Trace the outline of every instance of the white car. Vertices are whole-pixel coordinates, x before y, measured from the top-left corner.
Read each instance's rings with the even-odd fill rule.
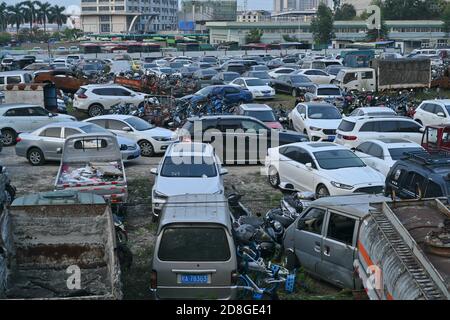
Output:
[[[41,127],[51,123],[70,121],[76,121],[76,118],[72,116],[63,114],[55,114],[50,112],[39,105],[19,103],[15,103],[11,104],[4,104],[0,105],[0,131],[2,135],[2,141],[4,146],[10,146],[16,143],[16,139],[20,133],[27,132],[31,132]]]
[[[309,78],[313,83],[318,84],[330,84],[335,77],[331,75],[330,75],[324,71],[319,69],[301,69],[295,72],[297,74],[303,75]]]
[[[228,172],[221,167],[221,163],[213,148],[210,144],[180,142],[171,145],[164,156],[161,160],[157,168],[151,169],[151,173],[156,175],[152,191],[152,202],[153,220],[156,220],[160,213],[164,204],[169,196],[188,194],[216,194],[224,192],[223,180],[222,176]]]
[[[133,91],[123,86],[112,84],[101,84],[99,85],[87,85],[81,86],[74,96],[73,107],[78,110],[86,112],[92,117],[102,115],[114,105],[121,102],[131,103],[138,106],[144,102],[146,94]]]
[[[267,99],[268,98],[273,98],[275,95],[275,90],[271,87],[266,84],[266,82],[258,78],[243,77],[237,78],[233,80],[230,84],[235,85],[248,90],[252,93],[253,99],[263,98]]]
[[[389,138],[394,139],[405,139],[416,143],[421,144],[423,132],[423,127],[415,121],[409,118],[396,116],[398,117],[347,117],[342,120],[336,132],[336,138],[334,142],[352,148],[357,146],[361,143],[368,140]]]
[[[390,139],[369,140],[362,143],[353,149],[355,154],[359,157],[369,166],[387,177],[389,171],[396,161],[405,156],[405,153],[416,152],[424,152],[424,150],[419,144],[402,139]]]
[[[380,173],[369,167],[357,156],[352,151],[345,147],[329,142],[299,142],[268,149],[268,154],[266,158],[265,165],[267,170],[269,183],[274,187],[278,187],[293,190],[314,192],[317,197],[340,195],[347,195],[355,193],[370,193],[377,194],[382,192],[385,184],[385,177]]]
[[[153,63],[154,63],[159,67],[169,67],[170,65],[169,61],[168,61],[164,59],[157,59],[159,60],[154,60]]]
[[[136,142],[140,146],[142,156],[150,157],[156,154],[165,152],[169,145],[175,141],[175,134],[171,131],[164,128],[156,127],[137,117],[128,115],[104,115],[83,120],[86,122],[94,123],[117,134],[128,138]]]
[[[350,113],[349,117],[356,116],[360,116],[358,117],[365,116],[367,117],[372,116],[380,116],[389,117],[391,116],[396,118],[397,114],[393,109],[386,107],[378,107],[372,106],[374,107],[360,107],[355,109]]]
[[[413,117],[416,121],[424,126],[435,125],[446,125],[450,124],[450,99],[443,99],[441,100],[425,100],[416,108],[415,113]]]
[[[336,130],[341,122],[342,116],[336,107],[327,103],[300,103],[291,111],[288,117],[292,126],[296,131],[307,134],[311,142],[312,141],[334,141],[336,132]]]
[[[280,76],[288,74],[290,74],[296,71],[296,69],[292,68],[282,67],[278,67],[280,68],[276,68],[268,72],[268,73],[272,78],[276,79]]]

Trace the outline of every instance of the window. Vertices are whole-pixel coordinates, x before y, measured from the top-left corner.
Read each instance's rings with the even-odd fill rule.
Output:
[[[353,237],[356,221],[355,219],[332,212],[330,215],[327,234],[327,238],[339,241],[348,245],[353,245]]]
[[[71,128],[65,128],[64,135],[64,137],[65,139],[70,136],[73,135],[81,133],[81,132],[75,129]]]
[[[224,229],[211,227],[207,228],[201,227],[169,227],[164,230],[158,252],[158,258],[163,261],[228,261],[230,258],[230,250],[227,237]]]
[[[120,121],[116,120],[110,120],[112,119],[108,120],[108,129],[112,130],[116,130],[123,131],[124,126],[125,127],[129,127],[124,123]]]
[[[382,159],[384,158],[383,155],[383,150],[379,145],[373,144],[369,150],[369,154],[375,157]]]
[[[364,153],[369,154],[369,150],[372,145],[372,143],[370,142],[365,142],[361,144],[357,147],[356,146],[356,151],[358,151]]]
[[[239,121],[234,119],[221,119],[218,127],[221,132],[225,132],[228,130],[232,130],[234,131],[238,129],[241,129],[241,126]]]
[[[236,94],[240,92],[241,91],[237,88],[229,87],[227,87],[224,89],[224,93],[227,94]]]
[[[425,198],[429,198],[442,197],[443,195],[441,187],[433,181],[429,180],[428,183],[425,193]]]
[[[322,230],[322,227],[325,214],[325,210],[316,208],[310,208],[312,209],[308,210],[303,218],[299,219],[299,223],[298,228],[303,230],[317,234],[321,234]]]
[[[363,161],[352,152],[353,151],[347,150],[338,149],[336,150],[332,150],[313,152],[314,156],[318,163],[321,168],[325,170],[332,170],[344,168],[359,167],[364,167],[366,166]]]
[[[30,115],[27,108],[15,108],[17,109],[12,109],[8,110],[5,114],[5,116],[10,117],[24,116],[28,117]]]
[[[5,77],[0,77],[0,85],[4,85],[6,83],[4,83],[5,81]]]
[[[18,84],[22,82],[20,76],[8,76],[7,79],[7,84]]]
[[[361,74],[361,78],[364,79],[372,79],[373,77],[373,71],[365,71],[367,72],[362,72]]]
[[[405,132],[416,133],[420,133],[421,126],[417,123],[413,121],[399,121],[397,122],[398,126],[398,132]]]
[[[384,121],[379,123],[379,132],[398,132],[398,121]]]
[[[311,163],[312,167],[315,168],[316,168],[315,164],[312,158],[305,150],[298,148],[297,147],[295,151],[292,155],[293,157],[292,159],[297,162],[306,165],[307,163]]]
[[[345,120],[342,120],[338,128],[338,130],[345,132],[349,132],[353,130],[355,126],[355,124],[356,123]]]
[[[101,88],[97,89],[94,89],[92,92],[95,94],[105,96],[115,96],[115,90],[111,88]]]
[[[424,150],[420,147],[410,147],[408,148],[394,148],[388,149],[390,155],[393,161],[394,160],[399,160],[405,157],[405,153],[411,153],[409,152],[417,153],[424,152]]]
[[[444,110],[441,106],[437,105],[435,105],[434,113],[437,115],[437,114],[442,113],[442,115],[439,115],[442,117],[443,114],[443,117],[446,117],[444,111]]]
[[[297,107],[297,111],[300,112],[298,113],[305,116],[306,114],[306,109],[304,105],[300,105]]]
[[[32,116],[48,116],[49,112],[43,108],[39,107],[31,107],[33,108],[28,108],[29,115]]]
[[[93,123],[100,126],[104,128],[106,128],[106,119],[100,119],[96,120],[92,120],[88,122]]]
[[[357,73],[349,73],[345,74],[345,75],[343,79],[343,83],[346,84],[352,81],[358,80],[357,79]]]
[[[423,110],[427,112],[434,113],[435,107],[435,105],[433,104],[428,103],[424,104],[421,108]]]
[[[41,136],[57,138],[60,138],[61,134],[61,128],[59,127],[55,127],[51,128],[48,128],[43,131],[40,135]]]
[[[253,131],[258,132],[262,130],[266,130],[268,129],[256,121],[244,120],[242,122],[242,129],[244,129],[244,131]]]
[[[403,185],[404,189],[405,189],[413,193],[417,196],[419,191],[420,189],[421,191],[423,187],[422,187],[425,182],[425,178],[421,175],[415,172],[408,172],[408,173],[404,180]]]
[[[430,127],[427,130],[427,142],[430,144],[437,144],[438,142],[438,129]]]
[[[217,172],[215,163],[214,158],[205,156],[190,157],[188,156],[175,157],[167,156],[164,161],[161,171],[161,176],[166,177],[189,178],[209,178],[217,176]]]
[[[119,89],[114,90],[115,95],[118,96],[130,96],[131,94],[131,92],[127,90],[119,88]]]

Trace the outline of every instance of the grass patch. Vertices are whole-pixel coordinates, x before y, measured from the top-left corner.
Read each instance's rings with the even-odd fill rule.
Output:
[[[152,189],[152,185],[149,180],[148,178],[137,178],[128,181],[128,201],[129,203],[138,202],[149,202],[151,201]]]
[[[122,275],[123,291],[124,299],[141,300],[147,300],[151,298],[151,295],[149,289],[150,284],[151,268],[151,261],[153,254],[153,247],[147,247],[137,252],[133,253],[133,263],[132,267],[128,270],[123,270]]]

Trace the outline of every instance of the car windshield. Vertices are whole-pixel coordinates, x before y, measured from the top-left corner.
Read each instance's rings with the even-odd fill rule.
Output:
[[[290,77],[291,81],[294,83],[302,83],[313,82],[310,79],[305,76],[299,75],[294,76]]]
[[[366,166],[362,160],[358,157],[350,150],[328,150],[326,151],[319,151],[313,153],[319,165],[322,169],[329,170],[339,169],[343,168],[362,167]]]
[[[214,159],[210,157],[188,157],[184,156],[180,157],[174,157],[169,156],[166,157],[162,166],[161,172],[161,176],[165,177],[188,178],[209,178],[217,176],[217,172]]]
[[[239,77],[239,74],[237,73],[224,73],[223,76],[224,80],[227,81],[231,81]]]
[[[245,81],[248,87],[249,86],[264,86],[266,85],[265,82],[260,79],[247,79],[249,80],[245,80]]]
[[[262,79],[270,79],[270,78],[269,74],[265,71],[255,71],[257,72],[252,72],[251,75],[252,77],[256,77]]]
[[[205,69],[201,71],[201,74],[206,75],[214,75],[218,72],[217,71],[210,69]]]
[[[340,113],[335,107],[329,106],[309,106],[308,109],[308,117],[311,119],[341,119],[342,117]]]
[[[139,131],[143,131],[155,128],[155,126],[150,124],[148,122],[136,117],[130,117],[123,120],[135,129],[135,130]]]
[[[318,88],[317,91],[317,95],[322,96],[340,96],[341,94],[340,89],[338,88]]]
[[[401,158],[405,157],[405,153],[414,152],[421,152],[425,151],[421,148],[417,147],[408,147],[406,148],[390,148],[388,149],[389,153],[391,156],[392,160],[400,160]]]
[[[104,128],[94,124],[90,124],[79,128],[84,132],[87,133],[108,133],[110,134],[111,132],[105,129]]]
[[[266,111],[249,111],[245,112],[245,115],[256,118],[257,119],[264,122],[273,122],[277,121],[273,112],[274,111],[268,110],[264,110]]]

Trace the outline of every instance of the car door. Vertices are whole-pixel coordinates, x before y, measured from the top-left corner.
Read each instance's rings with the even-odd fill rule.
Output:
[[[234,164],[238,161],[245,161],[245,152],[244,147],[245,139],[243,139],[243,131],[239,119],[228,118],[230,119],[220,119],[217,124],[217,127],[221,133],[221,135],[215,133],[214,138],[213,145],[219,155],[221,155],[223,163],[228,164]]]
[[[370,142],[363,142],[354,149],[356,155],[361,158],[362,161],[367,165],[371,167],[374,167],[374,161],[373,157],[370,153],[370,149],[374,143]]]
[[[296,149],[294,146],[284,146],[279,148],[278,172],[282,182],[293,184],[292,185],[293,187],[295,183],[294,179],[295,169],[296,169],[294,165]]]
[[[300,104],[296,107],[292,113],[292,123],[294,130],[304,133],[305,127],[306,112],[306,108],[305,106]]]
[[[368,158],[369,163],[367,163],[369,166],[378,171],[384,175],[387,174],[386,170],[387,162],[385,161],[384,152],[382,147],[375,143],[371,143],[371,145],[368,151]],[[363,160],[365,163],[364,159]]]
[[[107,124],[107,129],[115,133],[120,135],[125,136],[133,140],[136,140],[134,136],[133,129],[126,123],[120,120],[112,119],[108,119]],[[125,128],[129,128],[128,130],[124,130]]]
[[[297,147],[294,155],[294,159],[293,164],[295,168],[293,178],[297,190],[303,190],[313,192],[315,191],[315,176],[317,173],[317,168],[315,163],[313,159],[309,153],[304,148]],[[311,168],[306,166],[307,163],[311,164]]]
[[[323,239],[322,232],[326,211],[326,210],[319,208],[313,207],[306,211],[304,215],[295,222],[296,226],[294,239],[295,242],[294,247],[296,257],[303,268],[308,272],[315,274],[317,274],[322,258],[322,245]]]
[[[100,103],[103,107],[108,108],[109,108],[113,105],[120,102],[120,97],[116,96],[115,92],[115,89],[109,88],[96,88],[98,89],[93,89],[92,91],[96,96],[96,102]],[[94,103],[94,101],[91,102]]]
[[[241,90],[238,88],[230,86],[228,86],[223,89],[225,91],[223,91],[227,101],[228,101],[231,103],[237,103],[241,101],[243,97],[241,95]]]
[[[424,125],[431,125],[435,124],[434,121],[434,113],[435,107],[436,105],[432,103],[425,103],[425,104],[420,107],[422,108],[419,108],[420,115],[419,118]]]
[[[35,130],[49,123],[53,122],[53,118],[49,116],[49,112],[45,109],[41,107],[29,107],[28,109],[27,107],[29,114],[29,118],[31,130]]]
[[[250,164],[257,164],[260,160],[262,161],[267,153],[267,149],[271,146],[270,135],[271,134],[270,129],[267,128],[260,123],[256,121],[248,119],[250,120],[241,120],[241,127],[244,133],[243,136],[245,140],[245,156]]]
[[[443,107],[439,105],[435,104],[434,112],[433,113],[432,118],[433,116],[433,120],[432,124],[435,125],[441,125],[448,124],[449,121],[447,117]]]
[[[328,210],[326,217],[325,231],[322,243],[321,264],[318,265],[318,273],[326,280],[340,287],[353,289],[355,285],[354,270],[353,264],[356,251],[356,242],[358,221],[354,218],[343,213]]]
[[[398,127],[398,131],[397,136],[400,135],[400,137],[414,142],[418,144],[421,144],[423,134],[422,131],[422,127],[417,122],[408,120],[399,120],[397,121]]]
[[[331,80],[329,75],[325,72],[320,70],[314,70],[314,75],[318,84],[329,84]]]
[[[10,127],[14,129],[18,133],[23,132],[27,132],[32,131],[31,128],[32,128],[31,123],[29,116],[28,108],[12,108],[4,113],[3,119],[4,123],[2,123],[3,127]]]
[[[44,154],[45,159],[50,160],[57,160],[61,158],[61,154],[58,153],[58,149],[62,148],[64,144],[64,139],[61,134],[62,130],[61,126],[57,126],[53,127],[49,127],[42,131],[39,136],[39,141],[40,147]]]
[[[287,93],[288,91],[288,83],[287,85],[288,76],[284,75],[280,76],[276,79],[274,80],[277,85],[277,89],[281,92]]]

